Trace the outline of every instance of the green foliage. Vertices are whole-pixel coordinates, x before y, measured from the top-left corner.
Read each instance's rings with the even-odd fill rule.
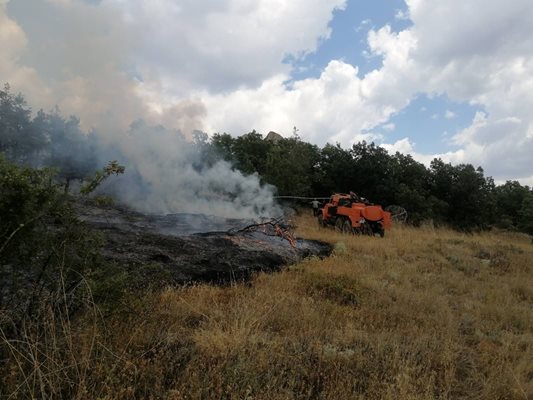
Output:
[[[455,166],[445,163],[439,159],[434,159],[431,164],[431,192],[438,199],[447,205],[440,210],[440,217],[445,219],[441,220],[461,229],[482,228],[487,226],[494,214],[492,197],[493,183],[491,179],[485,179],[482,168],[474,169],[473,165],[463,164]]]
[[[38,170],[27,167],[18,167],[8,162],[0,154],[0,219],[1,223],[0,238],[1,248],[0,255],[4,257],[13,249],[20,245],[26,247],[24,241],[20,239],[22,233],[26,232],[25,237],[31,234],[39,221],[46,215],[60,208],[61,199],[56,189],[52,183],[52,170]],[[33,246],[27,246],[26,252],[31,252]]]
[[[516,182],[509,182],[497,188],[491,177],[484,177],[484,171],[469,164],[452,165],[439,159],[433,160],[428,168],[408,155],[398,153],[391,155],[384,149],[372,143],[361,142],[353,145],[348,151],[339,145],[326,144],[322,149],[302,141],[296,136],[273,143],[266,141],[254,131],[239,138],[233,138],[227,134],[215,134],[210,142],[219,157],[231,162],[244,173],[259,173],[265,181],[277,187],[279,195],[328,197],[331,193],[354,191],[358,194],[384,206],[396,204],[408,210],[410,223],[418,224],[428,219],[437,224],[445,224],[462,230],[483,229],[497,223],[525,230],[520,212],[524,198],[530,190]]]
[[[274,144],[267,157],[265,179],[269,183],[273,184],[277,187],[280,194],[287,194],[299,196],[311,196],[313,184],[319,159],[318,148],[297,138],[283,139]]]
[[[114,160],[109,162],[107,166],[102,169],[101,171],[97,171],[95,175],[92,180],[88,182],[80,188],[80,193],[87,195],[94,191],[105,179],[112,175],[116,175],[123,174],[125,170],[125,167],[119,164],[118,161]]]
[[[100,240],[78,221],[68,199],[54,183],[52,171],[15,166],[0,156],[0,286],[3,290],[0,294],[0,308],[14,321],[18,321],[21,317],[30,315],[44,299],[57,299],[58,293],[63,293],[61,301],[65,307],[76,307],[76,290],[86,271],[96,266]]]
[[[68,192],[71,180],[82,180],[96,169],[96,153],[92,135],[84,133],[81,129],[79,119],[73,116],[67,119],[61,116],[58,107],[47,113],[40,109],[33,119],[30,110],[21,94],[15,95],[10,92],[10,87],[6,83],[4,90],[0,90],[0,150],[8,160],[18,163],[38,167],[46,166],[55,168],[57,172],[55,177],[63,181],[65,192]]]
[[[45,143],[45,138],[43,132],[32,125],[31,116],[31,110],[27,105],[25,100],[21,94],[16,95],[11,93],[9,85],[7,83],[2,91],[0,88],[0,151],[8,158],[13,161],[20,162],[27,162],[34,154],[40,150]]]
[[[80,120],[72,116],[68,119],[63,118],[60,114],[57,108],[48,114],[40,110],[32,123],[33,127],[43,133],[47,139],[47,143],[43,150],[42,164],[48,166],[52,166],[58,170],[57,177],[65,182],[65,192],[68,192],[71,180],[77,180],[81,181],[95,170],[97,165],[95,152],[90,143],[90,137],[82,132],[79,125]]]
[[[327,194],[337,192],[345,192],[349,188],[354,187],[353,174],[355,168],[352,156],[349,151],[345,150],[338,144],[334,146],[330,144],[326,144],[319,154],[320,158],[318,172],[319,180],[318,185],[322,193]]]
[[[232,147],[232,151],[236,160],[236,167],[245,174],[251,174],[255,172],[261,175],[265,174],[267,170],[267,159],[270,149],[270,143],[265,141],[259,133],[253,131],[235,139]]]
[[[528,220],[531,189],[515,181],[496,186],[491,178],[484,175],[484,171],[469,164],[452,165],[439,159],[433,160],[428,168],[408,155],[398,153],[391,155],[384,149],[373,143],[360,142],[345,150],[339,145],[326,144],[322,149],[302,141],[298,135],[298,130],[295,126],[291,138],[274,141],[266,140],[254,130],[236,138],[226,133],[210,136],[200,131],[194,132],[192,143],[180,138],[180,145],[192,148],[190,164],[199,171],[221,160],[229,162],[245,175],[258,174],[261,181],[276,186],[279,195],[326,197],[332,193],[354,191],[359,195],[384,206],[398,205],[408,210],[409,222],[417,224],[427,220],[465,230],[485,228],[495,225],[504,228],[530,232]],[[50,166],[57,170],[54,176],[63,181],[66,193],[72,180],[82,180],[94,173],[96,166],[96,147],[93,135],[82,132],[77,117],[63,118],[57,109],[47,113],[40,110],[32,120],[31,111],[21,94],[14,95],[7,84],[0,92],[0,150],[9,161],[37,166]],[[100,183],[110,175],[123,173],[123,167],[113,161],[82,186],[81,193],[86,194],[93,192]],[[136,134],[154,133],[154,129],[147,126],[140,120],[132,123],[132,132]]]
[[[519,220],[517,225],[519,229],[533,236],[533,192],[529,191],[527,195],[522,202],[521,206],[518,213],[520,219]]]
[[[496,187],[494,191],[494,198],[497,207],[500,213],[500,219],[496,222],[500,227],[510,229],[516,229],[525,225],[521,213],[523,204],[530,195],[529,187],[520,185],[520,183],[516,181],[508,181],[504,184]]]
[[[236,157],[235,156],[233,150],[234,138],[233,140],[232,136],[226,133],[221,134],[216,132],[211,139],[211,144],[213,148],[214,148],[216,152],[223,160],[228,161],[234,161]]]
[[[389,204],[392,197],[391,193],[394,187],[393,179],[394,175],[392,159],[388,154],[386,150],[372,143],[368,145],[365,141],[354,144],[350,152],[354,161],[354,173],[355,192],[365,197],[387,204]]]
[[[257,173],[263,176],[267,171],[267,158],[272,149],[272,144],[264,140],[262,136],[254,130],[254,131],[233,139],[229,134],[214,134],[211,140],[211,144],[220,158],[233,163],[238,170],[247,175]]]

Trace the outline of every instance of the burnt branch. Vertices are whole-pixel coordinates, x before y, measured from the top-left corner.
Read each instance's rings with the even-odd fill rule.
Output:
[[[233,235],[241,233],[248,233],[255,232],[259,231],[268,236],[275,236],[280,237],[288,241],[293,248],[297,247],[296,246],[296,241],[293,235],[290,231],[290,226],[285,221],[283,217],[278,217],[264,222],[251,224],[241,229],[231,229],[227,231],[228,234]]]

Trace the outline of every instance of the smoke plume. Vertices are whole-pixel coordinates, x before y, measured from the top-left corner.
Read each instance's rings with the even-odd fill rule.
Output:
[[[109,193],[123,202],[142,212],[156,214],[181,213],[198,213],[229,218],[257,218],[263,216],[275,216],[280,212],[273,198],[274,187],[270,185],[262,185],[257,175],[244,176],[227,162],[217,158],[205,141],[199,139],[194,143],[187,140],[180,130],[171,130],[161,126],[152,126],[140,120],[131,125],[129,132],[117,142],[101,151],[101,159],[118,158],[126,167],[126,173],[122,176],[112,178],[100,190]]]

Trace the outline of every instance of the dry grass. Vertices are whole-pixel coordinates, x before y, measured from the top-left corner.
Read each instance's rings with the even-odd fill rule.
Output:
[[[80,354],[84,354],[83,391],[73,388],[70,396],[79,398],[258,399],[461,399],[532,399],[533,394],[533,246],[527,237],[505,233],[466,235],[443,229],[396,227],[383,239],[340,235],[331,230],[319,230],[311,217],[298,217],[297,235],[335,243],[335,255],[325,260],[311,259],[275,274],[259,274],[250,284],[236,284],[224,288],[204,285],[165,290],[132,302],[135,313],[113,317],[91,337],[89,329],[80,329],[75,333]],[[89,343],[92,347],[90,358],[86,350]],[[17,376],[16,363],[11,373]]]

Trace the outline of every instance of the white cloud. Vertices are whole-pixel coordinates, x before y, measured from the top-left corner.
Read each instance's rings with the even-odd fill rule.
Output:
[[[259,87],[264,80],[276,75],[289,72],[290,66],[281,62],[286,56],[298,57],[315,50],[319,42],[329,37],[330,31],[328,24],[332,17],[333,10],[344,8],[347,0],[295,0],[291,1],[275,0],[214,0],[206,1],[188,0],[177,3],[173,0],[160,0],[156,2],[147,0],[132,0],[125,3],[118,0],[106,0],[108,7],[117,3],[128,24],[129,31],[136,39],[136,63],[142,76],[147,82],[159,81],[162,89],[179,95],[187,94],[189,90],[201,88],[213,92],[233,90],[242,87]]]
[[[497,1],[450,1],[436,6],[427,1],[408,1],[414,25],[411,32],[418,38],[418,45],[412,56],[416,70],[423,73],[419,76],[427,82],[424,88],[426,92],[447,93],[452,100],[465,101],[483,106],[486,112],[475,115],[470,127],[457,134],[453,140],[462,147],[461,152],[455,152],[456,161],[470,162],[484,166],[486,171],[498,179],[527,176],[533,172],[532,154],[533,150],[533,116],[530,111],[533,106],[533,27],[530,22],[533,15],[533,2],[525,0],[515,0],[504,4]],[[471,10],[477,10],[476,18],[472,18]]]
[[[260,87],[275,76],[287,76],[291,66],[282,62],[286,56],[298,57],[314,50],[320,41],[326,39],[330,33],[328,25],[334,10],[343,8],[347,0],[277,1],[228,0],[200,2],[188,0],[177,3],[173,0],[103,0],[97,4],[81,0],[38,0],[27,2],[0,0],[0,47],[2,51],[0,66],[1,78],[10,82],[15,90],[23,91],[32,105],[48,108],[58,104],[63,111],[80,116],[84,127],[103,126],[109,130],[122,129],[135,118],[143,117],[153,122],[174,122],[171,127],[183,128],[190,125],[191,115],[185,124],[176,109],[184,103],[195,103],[196,113],[193,118],[196,128],[203,128],[202,118],[206,110],[196,93],[222,93]]]
[[[522,183],[522,184],[527,185],[531,187],[533,187],[533,175],[525,177],[516,177],[515,179]]]
[[[394,123],[387,123],[382,126],[382,129],[387,132],[391,132],[395,130],[396,127]]]
[[[445,114],[445,118],[448,119],[452,119],[456,117],[456,115],[453,111],[449,110],[446,110]]]
[[[434,158],[440,158],[446,162],[457,163],[461,163],[464,156],[464,150],[459,150],[455,152],[448,152],[436,154],[425,154],[417,152],[415,148],[416,144],[406,137],[399,140],[391,144],[385,143],[381,145],[391,154],[398,152],[405,154],[410,154],[416,160],[428,166]]]
[[[414,26],[405,31],[396,34],[386,27],[369,34],[369,44],[373,52],[384,57],[384,67],[378,71],[387,82],[394,82],[390,89],[393,93],[411,98],[417,93],[436,94],[445,94],[453,101],[467,102],[481,107],[486,111],[475,116],[470,127],[455,135],[453,142],[461,148],[457,151],[424,156],[411,151],[420,160],[435,156],[439,156],[448,161],[473,163],[484,167],[486,172],[500,179],[529,176],[533,173],[533,115],[530,111],[533,107],[533,25],[529,22],[533,16],[533,3],[528,0],[515,0],[504,4],[495,0],[488,1],[476,0],[467,2],[453,0],[436,4],[427,0],[408,0],[409,14]],[[387,59],[394,59],[401,48],[407,49],[407,57],[400,59],[404,68],[395,68],[387,63]]]
[[[328,141],[332,142],[351,143],[362,139],[371,140],[377,137],[373,134],[362,132],[388,120],[390,112],[367,100],[364,95],[365,89],[357,75],[357,69],[350,65],[339,61],[331,61],[319,78],[295,82],[291,88],[287,89],[283,82],[288,77],[280,75],[266,81],[257,89],[246,89],[238,90],[226,95],[210,95],[204,92],[201,96],[204,100],[208,109],[209,131],[217,131],[217,127],[224,126],[226,131],[236,134],[244,133],[253,128],[264,133],[272,130],[289,135],[293,126],[297,126],[305,139],[315,143],[324,144]],[[353,113],[359,110],[359,114]]]
[[[287,57],[299,57],[316,49],[319,43],[330,35],[329,23],[334,10],[345,7],[347,0],[262,0],[176,1],[168,0],[102,0],[97,7],[81,0],[36,0],[31,3],[0,0],[0,76],[25,93],[32,104],[49,107],[57,103],[66,111],[80,115],[85,125],[118,123],[124,125],[136,115],[185,129],[202,128],[209,132],[224,131],[240,134],[254,128],[262,132],[274,130],[289,134],[295,124],[304,139],[320,144],[338,141],[347,146],[357,139],[381,139],[371,130],[389,125],[390,117],[404,108],[419,94],[446,95],[453,101],[467,102],[484,110],[473,119],[471,126],[451,138],[459,151],[437,154],[449,161],[478,163],[499,180],[533,175],[533,56],[533,1],[513,0],[505,3],[495,0],[452,0],[437,3],[427,0],[406,0],[408,10],[397,14],[397,18],[410,17],[413,26],[398,33],[386,26],[368,32],[369,55],[383,59],[382,66],[361,77],[356,66],[332,59],[319,77],[287,83],[291,66],[282,62]],[[390,145],[412,152],[421,160],[434,156],[417,154],[408,138]],[[452,112],[443,110],[439,114],[452,118]]]
[[[409,14],[407,11],[399,9],[400,10],[396,10],[395,17],[395,19],[400,20],[409,20]]]
[[[412,141],[408,138],[403,138],[391,144],[383,144],[383,147],[391,154],[395,154],[393,153],[399,152],[404,154],[413,153],[415,152],[414,147],[415,147],[415,143],[411,142]]]

